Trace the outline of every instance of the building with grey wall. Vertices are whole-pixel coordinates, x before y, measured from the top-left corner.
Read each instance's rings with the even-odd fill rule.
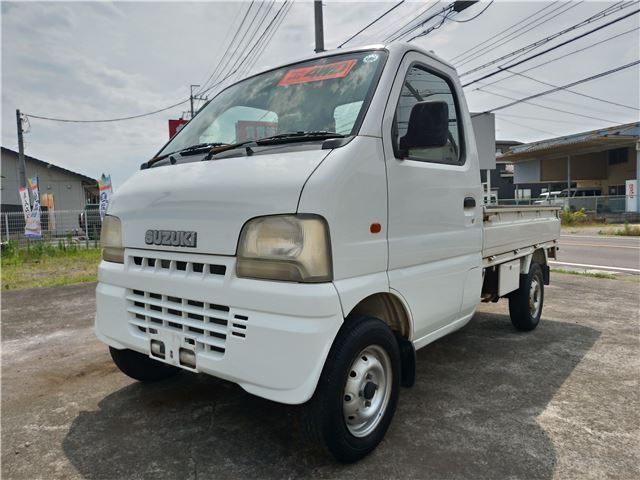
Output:
[[[86,204],[98,203],[98,191],[97,180],[81,174],[60,167],[48,162],[25,155],[27,177],[38,176],[40,188],[40,195],[49,194],[53,197],[54,207],[57,211],[66,210],[83,210]],[[18,191],[20,184],[18,160],[18,153],[2,146],[1,155],[0,172],[2,176],[1,181],[1,212],[21,211],[21,205]]]

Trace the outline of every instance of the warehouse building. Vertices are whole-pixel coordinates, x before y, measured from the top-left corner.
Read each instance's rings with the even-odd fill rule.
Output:
[[[627,195],[627,184],[638,180],[640,172],[640,122],[637,122],[535,142],[511,146],[500,158],[501,162],[513,163],[513,185],[538,184],[552,190],[569,188],[565,195],[571,198],[583,196],[614,197]],[[638,202],[635,198],[635,211],[638,212]],[[625,203],[621,197],[621,205]]]
[[[38,159],[25,155],[26,171],[27,177],[38,176],[39,180],[41,200],[44,207],[52,207],[59,211],[78,210],[83,210],[86,204],[93,204],[98,203],[98,189],[97,180]],[[2,146],[1,153],[1,212],[7,212],[22,211],[18,190],[20,185],[18,153]]]

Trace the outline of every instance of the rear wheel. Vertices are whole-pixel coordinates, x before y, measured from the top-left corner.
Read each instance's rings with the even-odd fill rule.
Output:
[[[531,263],[528,275],[520,275],[520,288],[509,295],[509,310],[512,323],[515,328],[522,331],[530,331],[536,328],[539,322],[542,312],[544,296],[544,279],[542,270],[539,264],[535,263]]]
[[[380,320],[368,316],[348,321],[341,329],[328,356],[314,396],[303,408],[303,429],[308,439],[322,446],[338,460],[347,463],[359,460],[375,449],[385,435],[395,412],[399,393],[400,371],[400,356],[397,341],[388,326]]]
[[[117,367],[126,375],[136,380],[144,382],[151,382],[161,380],[172,376],[180,372],[180,368],[176,367],[156,361],[145,355],[128,349],[118,350],[109,346],[111,356]]]

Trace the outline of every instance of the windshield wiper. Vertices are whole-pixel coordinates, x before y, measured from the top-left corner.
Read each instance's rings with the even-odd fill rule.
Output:
[[[229,144],[219,142],[210,142],[206,143],[202,143],[190,146],[183,149],[172,152],[152,159],[146,162],[146,168],[148,168],[157,162],[173,155],[180,154],[180,155],[189,154],[195,154],[202,150],[205,151],[213,147],[219,147],[224,146]],[[173,159],[172,164],[175,164],[175,159]]]
[[[299,131],[297,132],[287,132],[257,139],[240,142],[233,144],[217,146],[211,149],[208,155],[202,160],[211,160],[213,155],[238,148],[241,148],[250,145],[272,145],[302,140],[313,139],[346,138],[346,136],[337,132],[323,131]]]

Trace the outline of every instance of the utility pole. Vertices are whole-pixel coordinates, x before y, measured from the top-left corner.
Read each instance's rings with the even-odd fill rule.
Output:
[[[19,166],[19,176],[20,186],[26,188],[27,186],[26,166],[24,154],[23,133],[22,121],[22,117],[19,109],[17,109],[16,112],[17,129],[18,139],[19,161],[18,168]]]
[[[322,0],[314,0],[314,8],[315,30],[315,52],[318,53],[325,51],[324,47],[324,43],[323,22]]]
[[[201,85],[196,85],[192,84],[191,86],[190,84],[190,106],[191,118],[195,117],[194,116],[194,96],[193,91],[194,87],[198,87]]]

